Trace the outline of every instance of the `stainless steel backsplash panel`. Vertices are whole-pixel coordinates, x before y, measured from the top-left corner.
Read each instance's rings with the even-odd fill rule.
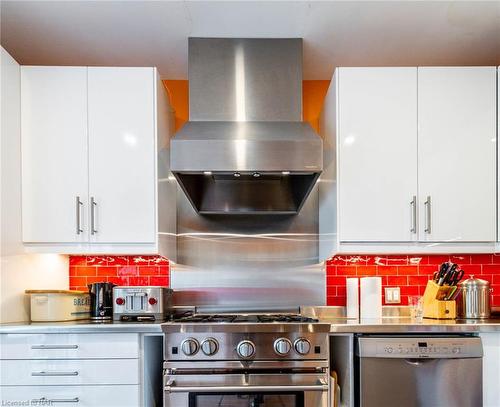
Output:
[[[325,293],[325,273],[323,264],[318,262],[318,189],[316,185],[298,215],[239,216],[218,215],[206,216],[197,214],[183,193],[177,193],[177,263],[171,266],[171,287],[176,291],[175,305],[217,306],[222,309],[278,309],[294,307],[301,305],[324,305],[326,300]]]

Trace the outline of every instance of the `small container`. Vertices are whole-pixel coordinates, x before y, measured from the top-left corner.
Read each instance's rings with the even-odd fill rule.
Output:
[[[89,293],[85,291],[61,290],[26,290],[25,293],[30,295],[31,313],[31,321],[36,322],[45,322],[68,321],[85,319],[89,319],[90,315],[90,298]]]
[[[491,314],[490,301],[491,291],[490,284],[488,281],[476,278],[472,274],[470,278],[463,281],[459,284],[460,293],[457,299],[458,316],[462,318],[471,319],[485,319],[489,318]]]

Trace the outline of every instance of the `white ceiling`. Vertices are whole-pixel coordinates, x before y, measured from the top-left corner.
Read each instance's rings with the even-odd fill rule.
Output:
[[[335,66],[454,65],[500,65],[500,0],[484,2],[474,1],[386,1],[181,1],[11,1],[1,0],[1,44],[22,64],[157,66],[163,78],[176,79],[187,79],[187,40],[189,36],[216,37],[304,37],[304,79],[330,79]]]

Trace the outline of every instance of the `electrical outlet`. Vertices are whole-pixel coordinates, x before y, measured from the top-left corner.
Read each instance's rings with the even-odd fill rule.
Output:
[[[400,288],[401,287],[385,287],[385,303],[388,304],[397,304],[401,303]]]

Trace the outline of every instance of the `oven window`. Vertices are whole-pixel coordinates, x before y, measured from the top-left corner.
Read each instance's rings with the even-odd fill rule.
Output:
[[[304,397],[303,392],[243,392],[225,393],[189,393],[189,407],[304,407]]]

